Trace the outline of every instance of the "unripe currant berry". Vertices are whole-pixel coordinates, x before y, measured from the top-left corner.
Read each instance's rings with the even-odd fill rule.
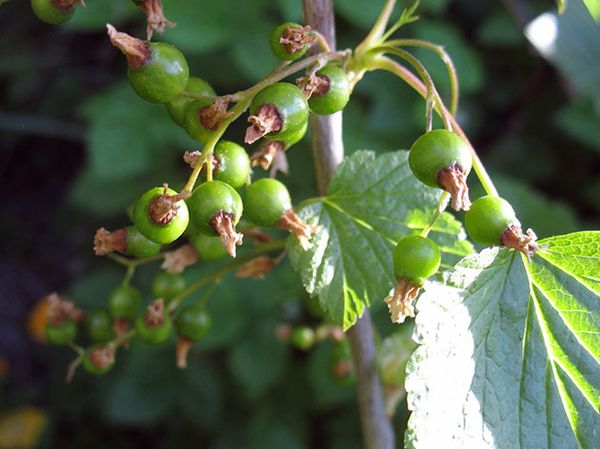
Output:
[[[115,348],[111,345],[93,345],[84,352],[83,359],[83,367],[88,372],[95,375],[102,375],[107,373],[113,368],[115,360]]]
[[[138,257],[149,257],[157,255],[160,251],[161,245],[147,238],[134,226],[129,226],[124,228],[127,236],[125,249],[124,253],[131,256]]]
[[[246,130],[245,143],[253,143],[263,136],[267,136],[271,140],[285,139],[298,132],[307,122],[309,113],[308,105],[305,96],[297,86],[289,83],[280,82],[270,85],[257,94],[253,99],[249,110],[251,115],[248,120],[252,125]]]
[[[290,340],[291,344],[299,349],[303,350],[307,350],[311,348],[315,343],[316,339],[315,333],[313,329],[307,326],[296,326],[292,331],[290,336]]]
[[[234,142],[226,141],[219,141],[215,147],[213,155],[213,179],[219,181],[226,183],[235,189],[239,189],[248,183],[250,178],[250,160],[247,153],[244,148]]]
[[[409,155],[409,165],[414,174],[420,181],[429,186],[442,188],[450,193],[452,197],[452,207],[456,210],[468,210],[470,203],[466,179],[472,167],[472,155],[466,142],[458,135],[450,131],[442,129],[436,129],[428,132],[419,137],[412,145]]]
[[[244,201],[247,218],[255,224],[259,226],[272,227],[278,227],[289,230],[295,234],[303,248],[308,248],[312,233],[315,232],[315,228],[304,224],[292,209],[291,200],[289,193],[285,185],[277,180],[270,178],[264,178],[253,183],[247,187]]]
[[[184,115],[184,126],[189,136],[199,142],[204,143],[208,140],[211,134],[217,127],[207,121],[208,117],[205,113],[215,101],[214,99],[207,98],[205,99],[197,99],[188,103],[185,108]]]
[[[84,321],[84,325],[88,335],[92,341],[101,343],[109,341],[115,336],[112,323],[112,318],[108,310],[99,308],[87,310]]]
[[[156,187],[149,190],[143,194],[135,204],[133,214],[133,220],[136,227],[144,236],[153,241],[162,244],[171,243],[181,236],[185,231],[189,222],[189,215],[187,206],[183,199],[184,195],[180,194],[168,188],[166,184],[162,187]]]
[[[94,239],[94,251],[96,255],[105,255],[115,251],[135,257],[150,257],[156,255],[160,252],[161,245],[147,238],[134,226],[129,226],[112,232],[100,227],[96,232]]]
[[[228,252],[219,236],[210,236],[200,232],[190,238],[190,242],[196,251],[200,260],[206,262],[212,262],[224,259],[228,256]]]
[[[80,0],[31,0],[32,10],[39,19],[47,23],[55,25],[63,23],[71,18],[75,10],[75,6],[83,2]]]
[[[328,65],[317,71],[313,77],[309,78],[304,90],[309,94],[308,104],[312,112],[321,115],[329,115],[341,110],[346,106],[350,98],[350,87],[346,73],[342,68],[332,65]]]
[[[163,343],[169,338],[172,328],[171,320],[165,306],[164,300],[158,298],[148,306],[144,314],[137,317],[135,323],[135,328],[137,336],[145,343],[153,345],[157,345]]]
[[[193,341],[196,341],[203,337],[209,331],[211,324],[211,318],[206,312],[203,306],[199,304],[189,304],[184,306],[178,314],[175,323],[176,332],[178,336],[186,338]]]
[[[109,36],[113,45],[120,49],[127,56],[128,68],[128,77],[131,85],[138,95],[149,102],[158,103],[167,103],[173,100],[183,92],[189,80],[189,70],[187,62],[183,54],[176,48],[169,44],[158,42],[151,42],[143,41],[117,31],[113,26],[107,25]]]
[[[393,251],[394,270],[397,280],[396,286],[392,295],[385,298],[393,322],[398,323],[404,322],[405,318],[414,316],[413,302],[424,280],[436,273],[441,262],[441,253],[436,243],[425,237],[418,235],[403,237],[396,245]]]
[[[49,342],[56,345],[65,345],[74,341],[78,330],[76,321],[71,318],[65,318],[59,323],[54,324],[48,323],[46,327],[46,337]]]
[[[120,286],[115,289],[109,294],[108,301],[108,307],[111,314],[114,318],[123,319],[133,318],[137,313],[137,311],[141,304],[142,300],[141,294],[136,288],[129,286]]]
[[[195,100],[188,96],[181,94],[165,105],[170,116],[173,121],[180,126],[185,127],[185,115],[187,106]],[[185,92],[210,97],[216,97],[216,93],[212,87],[207,82],[200,78],[196,77],[190,77],[185,88]]]
[[[187,200],[192,224],[198,230],[208,235],[218,235],[232,257],[235,257],[237,245],[241,245],[243,236],[235,231],[235,226],[240,220],[243,209],[242,201],[236,190],[229,185],[220,181],[208,181],[197,187],[193,192],[191,197]]]
[[[288,167],[287,158],[283,152],[300,141],[306,134],[308,127],[308,122],[296,132],[280,140],[270,140],[266,139],[253,154],[251,158],[251,166],[259,166],[263,169],[266,170],[272,167],[270,174],[273,178],[278,170],[288,174]]]
[[[162,271],[156,275],[151,284],[151,290],[153,297],[164,299],[167,303],[182,292],[186,287],[186,283],[184,278],[182,275],[175,273],[170,273],[166,271]]]
[[[275,28],[271,34],[269,40],[272,51],[276,57],[284,61],[293,61],[302,57],[306,54],[309,44],[312,40],[308,34],[310,31],[310,27],[304,27],[296,23],[289,22],[280,25]]]
[[[476,200],[465,215],[465,226],[470,237],[477,242],[489,246],[502,245],[506,247],[520,251],[530,259],[540,246],[536,243],[537,238],[533,230],[529,229],[524,234],[512,206],[505,200],[496,196],[484,196]]]

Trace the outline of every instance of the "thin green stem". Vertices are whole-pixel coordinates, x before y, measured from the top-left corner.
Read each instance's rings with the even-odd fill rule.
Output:
[[[216,144],[230,125],[243,114],[250,105],[253,98],[256,94],[268,86],[286,78],[291,75],[299,71],[307,68],[316,63],[318,64],[329,60],[344,58],[348,53],[344,51],[338,52],[325,52],[305,58],[295,63],[291,64],[282,65],[264,79],[248,89],[232,95],[240,99],[231,110],[231,115],[221,123],[211,135],[204,147],[202,153],[195,165],[182,191],[191,193],[197,180],[203,165],[207,161],[211,158]],[[207,167],[207,172],[211,169]],[[226,96],[230,98],[233,96]]]
[[[85,352],[84,348],[73,342],[71,342],[66,345],[79,355],[81,355]]]
[[[379,69],[387,71],[399,77],[425,99],[427,95],[427,89],[423,82],[404,66],[389,58],[381,56],[381,57],[371,60],[366,70],[375,70]],[[468,138],[456,120],[452,115],[448,114],[454,131],[466,141],[472,154],[473,160],[473,168],[485,191],[490,195],[498,196],[498,193],[490,177]],[[443,116],[445,109],[443,105],[437,105],[435,109],[439,116]]]
[[[446,208],[450,199],[450,195],[447,191],[443,191],[440,196],[437,206],[432,215],[429,221],[426,226],[422,230],[420,235],[426,238],[435,223],[437,219]]]
[[[385,42],[385,46],[398,47],[423,47],[436,53],[445,65],[449,76],[451,91],[451,98],[449,111],[453,116],[457,112],[459,100],[459,84],[456,69],[452,60],[449,55],[442,46],[425,41],[416,39],[396,39]]]
[[[264,253],[284,248],[285,246],[285,240],[275,240],[257,246],[254,251],[240,256],[233,261],[219,268],[211,273],[200,278],[171,300],[169,304],[169,312],[173,312],[182,301],[188,296],[209,283],[218,281],[227,273],[233,269],[238,267],[251,260],[257,256]]]
[[[115,348],[117,348],[123,344],[124,343],[130,340],[136,333],[135,329],[130,329],[130,330],[112,340],[107,343],[106,342],[106,346],[111,346]]]
[[[380,13],[375,23],[366,37],[356,48],[356,54],[366,53],[372,47],[380,42],[396,4],[396,0],[387,0],[387,1]]]
[[[83,362],[84,353],[83,349],[81,353],[79,353],[78,357],[71,362],[68,367],[66,377],[65,379],[66,383],[70,383],[72,380],[79,365]]]
[[[135,273],[136,267],[136,265],[128,265],[126,271],[122,284],[125,288],[126,287],[128,286]]]
[[[163,259],[166,255],[164,253],[160,253],[156,255],[147,257],[132,259],[113,253],[109,253],[107,257],[120,264],[126,267],[133,266],[137,267],[141,265]]]

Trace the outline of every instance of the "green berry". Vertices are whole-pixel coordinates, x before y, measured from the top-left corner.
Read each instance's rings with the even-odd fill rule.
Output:
[[[257,226],[276,227],[286,211],[291,209],[291,199],[288,191],[284,184],[272,178],[263,178],[253,183],[247,187],[244,204],[245,204],[245,216]]]
[[[92,309],[87,311],[85,315],[84,326],[91,340],[95,342],[106,342],[114,338],[114,332],[112,324],[112,318],[108,310],[104,309]]]
[[[137,313],[142,301],[142,297],[140,293],[136,288],[129,286],[120,286],[113,290],[108,297],[108,307],[111,314],[114,318],[133,318]]]
[[[336,66],[328,65],[317,71],[316,76],[320,79],[323,84],[323,88],[316,91],[308,100],[308,104],[312,112],[321,115],[327,115],[332,114],[343,109],[349,101],[350,95],[350,87],[346,73],[342,68]]]
[[[210,236],[203,233],[198,233],[190,238],[191,244],[195,249],[200,260],[206,262],[212,262],[224,259],[228,256],[227,250],[218,236]]]
[[[210,316],[206,313],[203,306],[198,304],[189,304],[182,308],[177,317],[175,324],[177,335],[188,339],[194,341],[198,340],[204,336],[209,331],[211,324]]]
[[[220,141],[215,147],[214,154],[214,158],[216,162],[216,167],[213,171],[213,179],[226,183],[235,189],[238,189],[245,185],[249,182],[251,168],[250,167],[250,160],[247,153],[244,148],[234,142],[226,141]]]
[[[158,103],[167,103],[172,101],[184,91],[189,79],[189,70],[187,62],[183,54],[172,45],[160,42],[145,42],[150,51],[150,57],[139,67],[128,67],[128,76],[130,84],[138,95],[149,102]]]
[[[439,177],[440,171],[454,166],[458,166],[466,178],[472,167],[472,155],[465,141],[458,135],[450,131],[442,129],[437,129],[426,133],[419,137],[413,144],[410,150],[409,157],[409,165],[416,178],[425,184],[434,187],[441,187]]]
[[[475,241],[481,244],[491,246],[502,244],[501,239],[504,233],[510,225],[516,225],[520,224],[512,207],[508,201],[496,196],[485,196],[475,200],[465,215],[465,226],[470,237]]]
[[[165,105],[170,116],[173,121],[180,126],[185,127],[185,114],[187,106],[195,100],[192,98],[184,95],[180,95],[175,98]],[[185,92],[211,97],[216,96],[216,93],[212,87],[205,81],[196,77],[190,77],[185,88]]]
[[[183,234],[187,227],[189,222],[189,217],[187,205],[183,200],[179,199],[178,194],[174,190],[163,187],[155,187],[144,193],[135,204],[133,215],[133,220],[136,227],[144,236],[153,241],[162,244],[167,244],[173,242]]]
[[[290,342],[296,347],[303,350],[307,350],[311,348],[314,344],[316,339],[315,333],[313,329],[307,326],[298,326],[293,329],[290,338]]]
[[[63,2],[68,6],[59,6],[59,3],[53,0],[31,0],[32,10],[39,19],[49,24],[57,25],[65,22],[70,19],[74,12],[76,3],[74,1],[69,7],[68,2]]]
[[[49,342],[56,345],[65,345],[69,343],[73,342],[77,334],[77,323],[71,318],[65,318],[61,323],[57,324],[48,324],[46,327],[46,336]]]
[[[304,35],[305,31],[303,26],[296,23],[289,22],[280,25],[275,28],[271,34],[269,39],[271,48],[275,56],[281,60],[286,61],[293,61],[300,58],[306,54],[308,47],[307,43],[299,43],[297,44],[293,43],[281,42],[282,37],[284,41],[289,40],[295,36],[301,39]]]
[[[217,214],[221,212],[229,216],[235,226],[241,218],[243,207],[242,201],[236,190],[226,183],[219,181],[209,181],[200,185],[193,191],[192,195],[187,201],[190,212],[190,218],[193,225],[196,229],[209,235],[215,235],[217,232],[214,228],[213,220]]]
[[[149,325],[146,321],[145,315],[143,314],[137,317],[135,323],[135,327],[136,333],[142,342],[152,345],[158,345],[166,341],[170,336],[172,329],[172,325],[171,320],[166,310],[163,314],[163,319],[161,324],[157,325]]]
[[[279,142],[281,142],[283,149],[286,150],[300,141],[305,136],[308,129],[308,121],[305,125],[292,134],[283,139],[280,139]]]
[[[206,98],[208,99],[200,99],[189,102],[185,107],[184,116],[184,127],[190,137],[201,143],[206,143],[214,129],[210,129],[204,126],[201,116],[202,110],[214,103],[214,99]]]
[[[441,261],[441,254],[437,244],[428,238],[417,235],[412,235],[403,238],[397,243],[393,251],[394,270],[397,278],[406,279],[417,285],[421,285],[423,280],[431,276],[437,272]]]
[[[168,302],[182,292],[186,287],[186,282],[182,275],[175,273],[170,273],[162,270],[154,279],[152,282],[151,288],[152,294],[154,298],[161,298]]]
[[[85,351],[83,358],[83,367],[88,372],[95,375],[103,375],[110,371],[114,365],[114,355],[115,351],[112,346],[93,345]]]
[[[150,257],[156,255],[160,252],[161,245],[147,238],[134,226],[129,226],[124,228],[127,234],[125,253],[128,255],[141,258],[144,257]]]
[[[250,108],[251,118],[253,125],[248,128],[246,135],[246,143],[253,143],[261,137],[266,135],[269,140],[284,140],[297,133],[307,122],[309,113],[308,104],[302,91],[294,84],[279,82],[266,87],[253,98]]]

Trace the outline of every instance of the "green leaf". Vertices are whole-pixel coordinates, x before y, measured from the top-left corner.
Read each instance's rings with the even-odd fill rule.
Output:
[[[320,302],[331,320],[347,329],[361,316],[365,307],[384,298],[394,285],[392,254],[393,245],[404,235],[420,231],[426,223],[438,201],[440,190],[426,187],[414,178],[407,162],[407,151],[386,153],[376,158],[374,152],[360,150],[344,160],[335,173],[330,185],[328,195],[303,208],[299,214],[305,222],[319,226],[312,240],[312,247],[305,252],[293,237],[289,240],[290,258],[292,265],[300,274],[304,285],[309,294],[318,295]],[[447,213],[434,226],[431,237],[439,243],[444,254],[443,263],[453,262],[456,256],[463,256],[471,252],[471,246],[463,240],[464,236],[460,224]]]
[[[409,409],[413,410],[406,435],[406,447],[423,449],[444,447],[449,449],[467,447],[536,449],[541,448],[592,449],[597,447],[600,418],[600,294],[600,231],[569,234],[540,241],[541,248],[530,263],[521,255],[506,249],[493,248],[465,258],[447,277],[447,285],[430,282],[417,304],[418,312],[414,337],[419,345],[409,362],[407,383]]]
[[[600,0],[583,0],[583,1],[587,8],[590,14],[594,19],[596,22],[600,22]]]

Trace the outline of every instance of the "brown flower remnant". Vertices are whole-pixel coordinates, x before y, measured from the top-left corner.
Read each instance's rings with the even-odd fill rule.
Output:
[[[269,256],[263,256],[259,256],[242,265],[236,272],[236,277],[241,278],[263,279],[266,275],[272,271],[278,263],[280,259]]]
[[[270,169],[269,177],[275,177],[278,171],[280,171],[287,175],[289,171],[289,167],[283,142],[279,141],[264,141],[253,154],[251,158],[251,163],[253,167],[258,166],[265,170]]]
[[[72,319],[78,322],[84,318],[84,313],[82,309],[76,307],[73,302],[62,299],[55,291],[44,298],[48,303],[48,311],[47,309],[48,323],[51,325],[59,325],[64,321],[68,319]]]
[[[147,326],[152,327],[156,327],[161,326],[164,322],[164,318],[165,304],[163,299],[159,298],[150,303],[147,307],[144,317],[144,321]]]
[[[211,226],[219,236],[226,248],[228,253],[232,257],[236,258],[236,247],[242,245],[243,239],[243,234],[236,232],[234,223],[231,214],[222,211],[218,211],[210,221]]]
[[[188,354],[193,342],[189,339],[185,337],[178,337],[176,344],[176,364],[178,368],[183,369],[187,368],[187,360]]]
[[[283,46],[286,51],[290,55],[302,50],[306,45],[315,41],[315,35],[310,34],[311,28],[310,26],[306,26],[302,27],[298,26],[290,26],[283,31],[279,41]]]
[[[292,331],[292,327],[291,325],[286,323],[282,323],[277,326],[275,330],[275,336],[278,340],[282,342],[286,342],[290,339]]]
[[[119,338],[128,332],[130,327],[130,323],[129,319],[125,318],[115,318],[113,321],[113,329],[117,338]],[[122,346],[128,348],[130,342],[126,341],[123,341]]]
[[[161,264],[161,268],[170,273],[181,273],[189,266],[195,264],[198,260],[198,256],[194,248],[190,244],[185,244],[174,250],[165,253],[163,263]]]
[[[457,211],[469,209],[471,204],[469,197],[468,187],[466,181],[466,177],[461,167],[456,164],[452,164],[450,167],[440,170],[437,175],[437,180],[441,188],[449,192],[452,198],[452,208]]]
[[[126,56],[129,68],[139,68],[148,62],[151,57],[151,50],[147,43],[122,32],[118,32],[111,24],[106,24],[107,32],[112,44],[120,50]]]
[[[114,362],[115,358],[115,348],[110,345],[95,347],[89,350],[89,357],[90,361],[96,368],[101,369],[111,366]]]
[[[533,230],[529,228],[524,234],[520,225],[511,223],[501,237],[502,244],[508,248],[515,249],[526,255],[530,262],[531,258],[540,247],[536,242],[537,237]]]
[[[184,192],[174,195],[169,195],[168,190],[168,184],[164,183],[163,186],[164,190],[162,194],[155,198],[150,204],[148,209],[148,213],[152,221],[157,224],[164,225],[169,223],[176,216],[179,207],[178,202],[186,198],[190,195],[189,192]]]
[[[310,241],[313,233],[315,233],[318,227],[314,225],[308,225],[302,222],[292,209],[288,209],[283,215],[278,224],[279,228],[290,230],[296,237],[300,245],[304,250],[308,250],[311,246]]]
[[[218,97],[212,104],[203,108],[198,111],[198,115],[199,121],[202,125],[205,128],[212,131],[216,130],[223,121],[232,116],[232,112],[228,111],[229,100]]]
[[[163,33],[166,27],[171,28],[175,27],[176,24],[170,21],[165,17],[162,6],[161,0],[143,0],[140,6],[147,18],[147,39],[151,40],[154,30],[158,33]]]
[[[111,232],[102,227],[95,232],[93,244],[94,255],[103,256],[115,251],[122,253],[125,252],[127,244],[127,232],[123,229]]]
[[[302,90],[307,100],[313,96],[319,96],[325,94],[329,89],[330,81],[326,76],[322,76],[312,73],[310,75],[298,78],[296,82],[297,86]]]
[[[264,232],[259,228],[255,227],[245,230],[245,236],[253,240],[258,243],[266,243],[272,241],[272,237],[268,234]]]
[[[403,323],[407,317],[415,317],[413,302],[419,291],[419,287],[408,280],[403,278],[399,279],[392,295],[385,298],[391,317],[393,323]]]
[[[251,144],[268,134],[279,131],[283,126],[283,121],[276,106],[272,104],[264,104],[259,107],[255,114],[250,116],[247,121],[252,124],[247,128],[245,138],[246,143]]]

